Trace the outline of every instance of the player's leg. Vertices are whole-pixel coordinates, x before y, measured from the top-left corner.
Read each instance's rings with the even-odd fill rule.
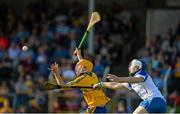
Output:
[[[142,106],[138,106],[133,113],[134,114],[144,113],[148,113],[146,109]]]
[[[147,100],[143,100],[135,110],[133,113],[133,114],[142,113],[148,113],[148,110],[146,109],[149,105],[149,101]]]
[[[153,98],[151,101],[145,100],[142,101],[138,107],[134,112],[135,113],[165,113],[166,111],[166,102],[161,98]]]

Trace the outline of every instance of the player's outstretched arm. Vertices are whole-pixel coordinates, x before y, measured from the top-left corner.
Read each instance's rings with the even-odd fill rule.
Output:
[[[124,83],[110,82],[101,82],[93,85],[93,89],[107,88],[110,89],[122,89],[126,88],[126,84],[128,83]]]
[[[78,58],[78,60],[81,60],[82,59],[81,50],[77,48],[76,49],[74,52],[74,53]]]
[[[107,79],[111,80],[110,81],[122,83],[139,83],[144,81],[144,78],[140,77],[119,77],[115,75],[109,74],[107,75]]]
[[[50,65],[50,68],[48,68],[53,74],[55,77],[56,81],[58,85],[64,85],[65,84],[59,73],[59,68],[57,63],[56,65],[56,61],[55,63]]]

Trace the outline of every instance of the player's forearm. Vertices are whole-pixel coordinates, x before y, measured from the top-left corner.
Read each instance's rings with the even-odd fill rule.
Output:
[[[81,54],[77,54],[78,61],[79,60],[83,59],[82,58],[82,55]]]
[[[103,88],[114,89],[120,89],[124,87],[120,84],[116,82],[100,82],[100,83]]]
[[[53,74],[55,77],[56,81],[58,85],[64,85],[65,84],[59,73],[53,73]]]
[[[119,77],[117,81],[117,82],[122,83],[139,83],[143,81],[143,79],[135,77]]]

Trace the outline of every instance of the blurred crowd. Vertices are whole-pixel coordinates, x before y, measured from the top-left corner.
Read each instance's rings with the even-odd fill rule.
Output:
[[[55,61],[60,64],[60,73],[67,82],[75,77],[75,73],[73,68],[77,60],[73,53],[73,52],[79,43],[87,26],[88,18],[86,7],[77,2],[70,4],[71,9],[62,5],[61,9],[53,9],[48,7],[47,4],[30,4],[25,10],[20,13],[16,12],[16,9],[6,7],[5,5],[0,7],[0,77],[0,94],[2,98],[1,107],[10,107],[4,112],[48,112],[48,97],[47,93],[43,88],[43,83],[50,78],[50,73],[48,69],[49,65]],[[96,28],[94,40],[94,54],[88,54],[87,45],[84,46],[82,51],[84,59],[85,58],[91,59],[94,63],[94,70],[100,78],[102,78],[105,67],[114,64],[122,54],[120,53],[124,42],[128,44],[128,39],[131,37],[130,34],[135,37],[137,36],[137,30],[133,24],[134,23],[129,13],[121,15],[119,10],[115,16],[112,11],[107,14],[102,12],[103,20]],[[53,107],[60,112],[60,109],[66,110],[79,110],[79,105],[84,103],[77,104],[77,101],[62,101],[53,103]],[[30,48],[26,51],[22,51],[21,47],[25,45]],[[77,91],[73,92],[67,91],[69,93],[77,95]],[[122,38],[118,39],[120,34]],[[62,92],[62,94],[66,94],[66,92]],[[62,103],[62,106],[59,104]]]
[[[4,6],[0,6],[0,112],[48,112],[48,93],[44,90],[43,85],[45,81],[49,80],[51,75],[48,69],[50,64],[56,61],[60,66],[60,73],[66,81],[72,80],[75,76],[74,67],[77,61],[76,57],[72,54],[79,43],[87,26],[88,21],[87,8],[78,2],[74,2],[68,6],[63,6],[59,9],[50,8],[47,4],[32,4],[19,14],[15,9]],[[93,70],[101,80],[106,66],[112,66],[119,63],[126,64],[136,52],[141,46],[144,40],[138,41],[141,37],[140,32],[137,26],[140,19],[127,11],[122,13],[120,7],[115,7],[105,12],[100,12],[103,18],[101,22],[95,28],[95,36],[93,41],[94,50],[94,54],[88,54],[87,45],[83,46],[82,54],[84,58],[91,59],[94,64],[94,68]],[[143,56],[145,60],[150,62],[150,71],[154,77],[153,78],[158,87],[162,90],[163,84],[163,79],[167,72],[167,70],[171,65],[172,71],[171,81],[170,79],[167,86],[175,88],[170,90],[170,94],[174,92],[178,94],[178,83],[174,83],[180,78],[180,60],[179,56],[180,46],[180,30],[179,26],[174,34],[172,30],[168,31],[165,37],[158,36],[149,40],[146,49],[140,50],[138,53],[138,57]],[[53,112],[74,111],[83,110],[86,105],[85,103],[79,95],[79,90],[71,90],[69,91],[61,91],[61,95],[57,97],[52,104]],[[125,101],[118,103],[117,113],[122,110],[127,111],[125,107]],[[22,51],[22,46],[26,45],[30,48],[26,51]],[[70,100],[65,100],[67,98]]]

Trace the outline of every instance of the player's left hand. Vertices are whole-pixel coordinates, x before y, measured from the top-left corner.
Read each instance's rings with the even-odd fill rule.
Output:
[[[50,68],[47,68],[51,71],[53,72],[51,73],[58,74],[59,72],[59,68],[57,63],[55,61],[55,63],[50,65]]]
[[[74,52],[74,55],[79,56],[77,55],[81,55],[81,50],[77,48],[76,48]]]
[[[102,88],[101,83],[98,83],[93,85],[93,90],[97,90],[101,88],[101,86]]]
[[[120,78],[115,75],[111,74],[107,74],[107,77],[105,77],[111,81],[118,82],[118,78]]]

